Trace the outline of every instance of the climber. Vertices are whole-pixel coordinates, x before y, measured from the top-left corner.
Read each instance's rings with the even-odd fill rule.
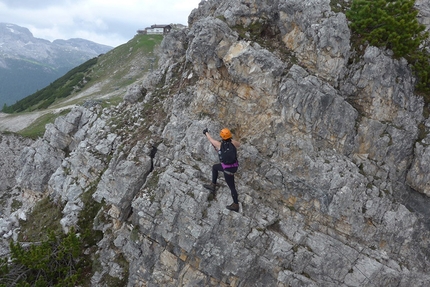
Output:
[[[238,196],[234,180],[234,174],[238,169],[239,164],[238,163],[236,150],[240,145],[240,143],[232,139],[232,135],[230,130],[226,128],[222,129],[220,133],[222,140],[221,142],[214,139],[213,140],[206,127],[203,131],[203,133],[214,147],[218,153],[221,163],[213,165],[212,170],[212,183],[202,185],[214,194],[215,194],[217,185],[218,172],[221,171],[224,173],[225,180],[230,189],[233,202],[231,205],[226,206],[227,209],[237,212],[239,212]]]

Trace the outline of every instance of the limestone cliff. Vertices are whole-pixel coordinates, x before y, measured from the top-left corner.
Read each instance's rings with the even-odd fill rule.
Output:
[[[429,240],[430,236],[429,197],[430,121],[423,115],[424,101],[414,94],[414,79],[406,60],[393,60],[389,52],[369,46],[360,58],[352,61],[350,34],[344,13],[333,11],[328,0],[204,1],[189,15],[189,28],[171,33],[163,41],[158,69],[126,94],[123,102],[114,108],[78,107],[48,127],[44,137],[27,146],[20,154],[15,178],[16,184],[24,193],[46,193],[65,204],[62,226],[66,230],[77,223],[77,215],[86,207],[80,195],[92,189],[94,199],[104,205],[94,223],[94,228],[103,231],[103,239],[98,243],[97,258],[100,267],[91,279],[93,286],[99,286],[106,275],[123,279],[131,286],[426,286],[430,285]],[[239,151],[240,167],[236,176],[240,205],[239,214],[224,208],[231,200],[229,189],[220,177],[221,186],[215,199],[210,198],[202,185],[210,180],[211,166],[218,158],[201,132],[206,126],[215,137],[222,127],[229,127],[242,145]],[[423,3],[423,23],[428,23],[428,4]]]

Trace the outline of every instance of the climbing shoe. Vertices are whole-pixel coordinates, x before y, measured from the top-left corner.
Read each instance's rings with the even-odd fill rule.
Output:
[[[216,184],[212,183],[208,184],[204,184],[203,187],[211,191],[211,193],[215,193],[216,191]]]
[[[230,205],[226,206],[227,209],[237,212],[239,212],[239,204],[233,203]]]

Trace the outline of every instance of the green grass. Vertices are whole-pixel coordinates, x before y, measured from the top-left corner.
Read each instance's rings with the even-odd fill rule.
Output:
[[[53,114],[49,113],[44,115],[39,118],[28,127],[18,132],[18,134],[23,135],[21,136],[28,137],[33,139],[37,139],[38,137],[42,137],[45,131],[45,128],[46,124],[54,122],[57,116]]]
[[[20,223],[21,231],[19,235],[19,241],[26,241],[37,242],[46,240],[48,237],[47,229],[51,230],[57,233],[62,233],[62,228],[60,222],[61,217],[62,219],[62,210],[63,206],[55,203],[51,201],[49,197],[46,197],[38,202],[31,212],[28,216],[26,221],[21,221]]]
[[[47,240],[50,233],[60,236],[63,232],[60,221],[63,216],[62,212],[64,205],[53,201],[50,197],[45,197],[37,202],[33,209],[28,215],[26,221],[20,221],[20,225],[21,229],[18,240],[20,242],[41,242]],[[89,280],[93,272],[92,267],[94,262],[91,256],[97,249],[97,244],[103,237],[103,232],[99,230],[93,230],[93,222],[97,219],[99,223],[107,219],[103,218],[106,211],[97,217],[98,212],[104,207],[104,203],[98,203],[91,197],[96,189],[96,183],[80,196],[85,207],[80,213],[78,217],[77,228],[76,232],[79,232],[79,237],[86,249],[92,252],[89,256],[83,253],[79,255],[80,266],[84,269],[81,271],[89,276],[81,279],[81,286],[90,286]],[[127,262],[124,260],[119,260],[119,264],[124,267],[125,278],[121,280],[114,278],[110,278],[111,281],[126,282],[127,278]],[[111,286],[126,286],[121,285],[108,285]]]
[[[143,78],[146,73],[157,67],[158,57],[154,51],[160,44],[163,38],[163,35],[137,35],[128,42],[96,58],[90,60],[80,66],[73,69],[65,75],[40,91],[21,100],[15,104],[9,107],[5,107],[4,112],[19,114],[24,112],[43,111],[53,107],[58,108],[73,104],[81,104],[88,99],[98,98],[110,94],[115,98],[113,102],[118,103],[120,102],[127,86],[136,82],[136,80]],[[44,124],[49,122],[55,117],[47,116],[43,116],[36,125],[22,132],[25,136],[36,137],[42,134]],[[85,92],[96,85],[99,87],[93,92],[89,92],[86,96],[71,100],[81,93]]]
[[[57,117],[67,114],[70,110],[65,110],[60,113],[61,114],[48,113],[40,117],[36,120],[29,126],[26,128],[18,132],[18,134],[24,137],[33,138],[31,139],[36,139],[43,136],[45,132],[45,126],[49,123],[53,123]]]
[[[82,104],[87,100],[100,98],[107,95],[110,96],[102,101],[103,108],[114,106],[122,102],[126,87],[134,83],[139,79],[143,78],[151,69],[156,69],[158,61],[155,51],[163,39],[163,35],[136,35],[133,39],[103,55],[100,55],[96,60],[92,60],[72,70],[67,74],[70,78],[64,77],[54,85],[52,84],[37,93],[37,98],[23,100],[27,103],[30,101],[33,105],[22,107],[22,112],[14,112],[14,115],[22,115],[34,111],[46,111],[44,115],[39,118],[26,128],[17,133],[23,136],[35,139],[42,136],[45,131],[45,125],[49,123],[53,123],[59,115],[47,111],[50,109]],[[72,90],[68,97],[62,97],[55,98],[51,96],[55,93],[63,95]],[[52,95],[46,99],[39,97],[46,94]],[[88,90],[96,85],[98,86],[93,92]],[[78,94],[88,92],[84,97]],[[89,82],[82,82],[82,78]],[[60,85],[62,82],[64,86]]]
[[[341,12],[345,12],[346,10],[350,8],[350,2],[346,0],[331,0],[330,3],[331,8],[333,12],[337,13]]]
[[[89,87],[99,82],[107,80],[111,81],[109,86],[108,84],[102,92],[107,93],[127,86],[135,82],[136,77],[141,76],[151,70],[151,63],[154,70],[156,67],[158,62],[158,58],[154,52],[157,46],[159,46],[163,38],[163,35],[136,35],[133,39],[101,56],[97,64],[93,67],[93,71],[91,75],[91,79],[87,85]]]

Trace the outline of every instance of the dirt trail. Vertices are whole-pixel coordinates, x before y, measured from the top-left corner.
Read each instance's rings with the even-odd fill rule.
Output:
[[[66,109],[70,109],[76,105],[71,105],[55,109],[51,109],[23,114],[16,115],[12,114],[8,114],[0,112],[0,132],[8,131],[11,132],[18,132],[26,128],[32,124],[36,120],[42,116],[49,113],[57,114],[61,112]]]
[[[17,132],[27,127],[34,121],[42,115],[42,113],[40,112],[36,112],[29,114],[18,115],[14,115],[2,113],[0,111],[0,131],[4,131]]]

